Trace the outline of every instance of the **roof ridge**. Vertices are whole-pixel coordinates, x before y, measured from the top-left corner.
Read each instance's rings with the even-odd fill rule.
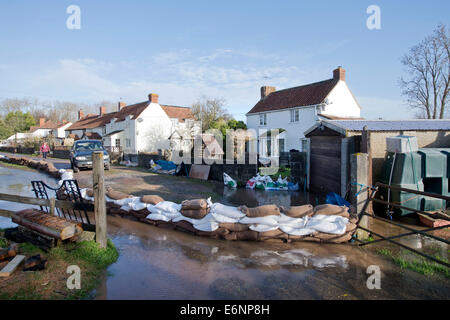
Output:
[[[332,78],[331,78],[329,79],[320,81],[307,84],[293,87],[283,89],[274,91],[275,92],[269,93],[271,94],[276,92],[280,92],[288,90],[300,88],[310,86],[323,84],[327,82],[333,82],[334,79],[336,82],[336,83],[340,80]]]

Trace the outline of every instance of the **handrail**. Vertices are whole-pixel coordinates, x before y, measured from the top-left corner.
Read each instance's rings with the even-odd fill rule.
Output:
[[[379,186],[385,188],[391,189],[393,190],[407,192],[416,194],[421,195],[442,199],[448,201],[450,201],[450,197],[434,193],[427,192],[398,187],[399,186],[395,186],[384,184],[380,182],[376,182],[375,186]]]

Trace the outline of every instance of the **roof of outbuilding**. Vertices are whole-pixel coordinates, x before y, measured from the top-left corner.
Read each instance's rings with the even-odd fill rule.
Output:
[[[169,117],[170,118],[176,118],[180,121],[178,122],[183,122],[187,119],[191,119],[194,120],[195,118],[192,112],[191,108],[187,107],[160,105]]]
[[[247,114],[272,111],[297,107],[314,105],[322,103],[334,87],[335,87],[339,80],[335,79],[326,80],[301,86],[281,90],[273,92],[258,101],[258,102]]]
[[[314,130],[321,125],[323,125],[344,135],[346,131],[363,131],[363,129],[366,125],[368,131],[450,131],[450,119],[419,119],[417,120],[323,120],[317,123],[305,132],[306,135]]]

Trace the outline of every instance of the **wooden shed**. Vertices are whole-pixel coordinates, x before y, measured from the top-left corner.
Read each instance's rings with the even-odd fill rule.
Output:
[[[349,158],[352,153],[363,152],[369,154],[369,181],[375,182],[380,174],[386,153],[386,138],[390,136],[406,135],[411,136],[416,136],[419,148],[429,147],[440,148],[450,148],[450,120],[394,120],[390,121],[384,120],[323,120],[318,122],[304,133],[308,141],[308,173],[309,189],[315,192],[323,193],[334,192],[344,196],[349,188],[350,163]]]

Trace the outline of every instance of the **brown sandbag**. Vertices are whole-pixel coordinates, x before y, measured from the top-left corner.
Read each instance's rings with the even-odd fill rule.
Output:
[[[195,199],[191,200],[185,200],[181,203],[182,205],[182,209],[189,210],[197,210],[206,209],[208,206],[208,204],[206,200],[204,199]]]
[[[346,232],[352,232],[356,229],[357,225],[355,223],[349,222],[346,226]]]
[[[94,197],[94,193],[93,190],[88,188],[87,190],[86,188],[86,195],[89,197]]]
[[[358,220],[358,218],[354,216],[350,216],[349,221],[351,223],[357,224]]]
[[[183,216],[194,219],[201,219],[207,215],[210,209],[208,208],[204,209],[196,210],[191,210],[181,209],[180,212],[181,212]]]
[[[307,205],[298,206],[294,206],[289,208],[281,207],[281,212],[282,212],[286,215],[293,218],[299,218],[307,216],[312,216],[314,213],[314,207],[309,204],[305,204]]]
[[[147,224],[149,224],[155,226],[156,226],[156,221],[154,220],[149,219],[145,218],[146,219],[139,220]]]
[[[227,234],[223,237],[223,238],[228,241],[236,241],[237,239],[237,232],[231,232]]]
[[[141,219],[145,218],[150,214],[148,210],[145,208],[140,210],[134,211],[136,210],[130,210],[128,213],[133,216],[139,219]]]
[[[239,207],[238,209],[242,212],[248,217],[263,217],[273,215],[280,215],[280,211],[278,207],[276,205],[270,204],[272,205],[266,205],[260,206],[253,208],[248,208],[248,207],[244,205]]]
[[[108,197],[114,200],[121,200],[127,198],[131,198],[132,196],[119,191],[115,191],[109,188],[106,194]]]
[[[143,195],[145,196],[141,196],[140,200],[141,202],[150,204],[155,205],[159,203],[159,202],[163,202],[164,200],[163,198],[157,195]]]
[[[279,229],[277,229],[273,230],[264,232],[258,232],[258,237],[261,238],[271,238],[279,236],[283,234],[284,232]]]
[[[223,237],[229,233],[231,232],[227,229],[223,228],[219,228],[213,231],[210,232],[197,230],[197,235],[211,237],[219,237],[217,236]]]
[[[257,241],[258,239],[258,232],[250,230],[246,231],[236,232],[236,236],[237,240],[248,241]]]
[[[347,206],[341,206],[329,204],[322,204],[324,205],[319,205],[314,208],[314,215],[336,215],[348,218],[350,217]]]
[[[342,235],[335,235],[326,233],[318,232],[318,233],[314,235],[314,237],[320,239],[321,242],[334,243],[340,243],[349,241],[352,237],[352,232],[347,232]]]
[[[182,220],[175,223],[175,229],[188,232],[195,234],[197,233],[197,231],[190,222],[183,220]]]
[[[161,227],[167,229],[175,229],[175,224],[172,222],[160,221],[158,220],[156,225],[159,227]]]
[[[234,223],[219,223],[219,227],[227,229],[230,231],[238,232],[243,231],[249,230],[249,226],[248,224]]]

